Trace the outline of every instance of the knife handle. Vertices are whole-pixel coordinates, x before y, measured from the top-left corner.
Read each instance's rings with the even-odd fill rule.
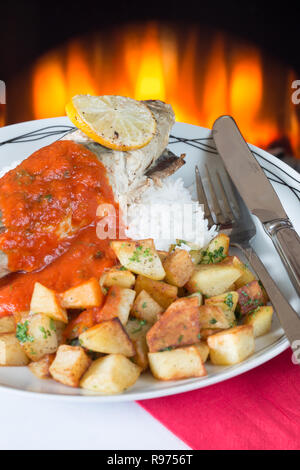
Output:
[[[300,238],[294,229],[291,223],[288,219],[280,219],[264,224],[264,226],[266,231],[271,238],[283,262],[291,280],[299,296],[300,296]]]
[[[300,318],[283,295],[275,283],[262,262],[253,250],[252,248],[247,248],[242,250],[246,255],[250,264],[256,273],[258,277],[264,286],[272,304],[276,312],[282,327],[284,330],[293,351],[293,355],[292,360],[294,364],[300,365],[300,357],[299,353],[300,343]],[[241,249],[240,245],[237,245]]]

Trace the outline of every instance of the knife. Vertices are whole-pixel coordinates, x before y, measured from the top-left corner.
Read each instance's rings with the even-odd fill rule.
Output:
[[[271,238],[283,262],[291,280],[299,296],[300,296],[300,239],[288,217],[275,191],[265,175],[261,167],[254,157],[240,131],[234,119],[230,116],[222,116],[215,121],[213,128],[213,137],[219,154],[232,180],[248,208],[261,222],[266,232]]]

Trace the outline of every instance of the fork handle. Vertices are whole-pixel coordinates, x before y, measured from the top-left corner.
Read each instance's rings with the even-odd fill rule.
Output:
[[[280,291],[265,267],[251,247],[245,250],[250,264],[263,284],[266,290],[271,302],[276,309],[276,313],[290,343],[291,347],[294,352],[298,351],[299,356],[300,338],[300,319],[294,309],[290,305]],[[299,359],[294,361],[300,364]],[[292,355],[295,359],[296,354]]]
[[[288,219],[280,219],[264,224],[264,228],[273,241],[274,245],[277,250],[293,284],[299,296],[300,296],[300,239],[293,227],[291,223]]]

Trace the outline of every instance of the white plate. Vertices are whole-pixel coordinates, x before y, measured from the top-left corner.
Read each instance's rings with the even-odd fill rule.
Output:
[[[207,366],[208,376],[203,378],[186,380],[175,382],[158,382],[149,374],[144,374],[135,385],[122,395],[108,396],[100,396],[77,389],[68,388],[51,380],[42,381],[35,378],[27,368],[0,368],[0,387],[16,393],[35,393],[47,398],[84,401],[113,402],[148,399],[180,393],[197,389],[211,385],[239,375],[260,365],[276,356],[288,348],[288,342],[275,316],[271,332],[265,336],[256,340],[256,347],[255,354],[241,364],[227,367]],[[15,160],[22,160],[41,147],[49,144],[60,137],[70,122],[66,117],[22,123],[0,129],[0,143],[18,137],[18,139],[0,146],[0,168],[9,165]],[[187,153],[186,165],[176,173],[175,177],[182,176],[187,187],[194,184],[194,168],[197,163],[202,169],[206,162],[212,168],[218,166],[221,162],[213,150],[214,145],[211,139],[211,131],[207,129],[182,123],[176,123],[171,134],[177,137],[170,139],[170,148],[175,154]],[[272,183],[297,231],[300,233],[299,202],[290,187],[300,191],[300,177],[298,173],[274,157],[252,145],[253,150],[261,156],[257,160],[274,174],[266,173],[282,183]],[[278,285],[297,311],[300,312],[299,300],[291,284],[272,243],[261,227],[258,221],[254,220],[257,227],[257,233],[255,241],[256,248],[271,274]],[[19,137],[30,132],[34,132],[31,136]],[[188,139],[189,143],[183,142],[176,138]]]

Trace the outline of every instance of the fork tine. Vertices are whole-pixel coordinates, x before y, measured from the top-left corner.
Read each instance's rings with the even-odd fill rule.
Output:
[[[216,173],[218,181],[222,195],[222,199],[224,206],[226,214],[227,221],[229,222],[233,222],[236,218],[230,203],[223,184],[222,180],[218,171],[216,171]]]
[[[208,203],[204,189],[200,175],[199,169],[197,165],[195,168],[196,187],[197,191],[198,200],[200,204],[203,204],[204,208],[204,215],[205,217],[208,221],[208,227],[209,229],[215,224]]]
[[[235,195],[236,189],[235,189],[232,181],[228,173],[229,172],[226,172],[227,178],[229,182],[231,190],[231,194],[230,199],[231,203],[231,207],[233,210],[237,215],[238,217],[240,214],[239,205],[236,199]]]
[[[225,225],[226,221],[223,213],[219,203],[217,195],[214,188],[209,170],[207,164],[206,166],[206,171],[209,185],[210,189],[210,193],[213,207],[216,219],[218,225]]]

